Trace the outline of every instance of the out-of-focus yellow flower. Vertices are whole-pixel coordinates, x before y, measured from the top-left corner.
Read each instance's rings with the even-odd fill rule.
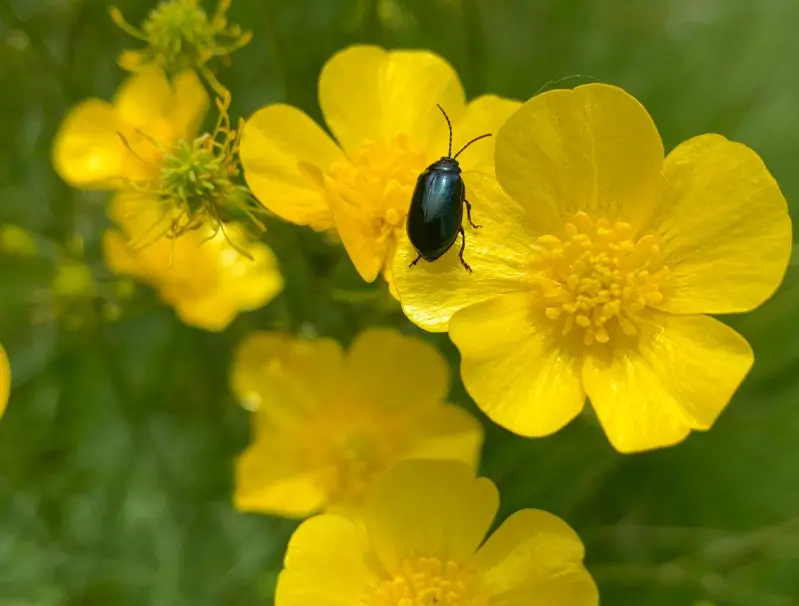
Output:
[[[20,257],[24,257],[28,258],[36,256],[38,249],[36,240],[32,234],[27,230],[19,226],[12,224],[4,224],[0,226],[0,252]]]
[[[470,196],[484,226],[466,247],[474,274],[463,272],[455,250],[436,262],[406,270],[415,253],[407,242],[401,244],[394,272],[404,311],[416,323],[427,330],[448,331],[462,354],[462,376],[468,392],[495,422],[524,436],[543,436],[559,430],[581,411],[587,394],[613,446],[626,453],[679,443],[693,430],[709,430],[753,364],[752,350],[740,335],[708,315],[750,311],[770,297],[782,280],[791,252],[791,225],[784,196],[756,152],[718,135],[701,135],[680,145],[665,158],[661,139],[648,113],[634,98],[615,86],[592,84],[573,89],[547,92],[528,101],[500,130],[496,144],[496,172],[501,188],[489,178],[474,178]]]
[[[208,61],[216,57],[225,57],[249,43],[252,37],[251,32],[245,32],[237,25],[228,24],[226,15],[232,0],[220,0],[214,13],[210,18],[196,0],[170,0],[161,2],[148,16],[139,29],[128,23],[117,8],[111,8],[111,15],[118,26],[131,35],[147,44],[146,48],[136,51],[129,50],[122,53],[119,59],[120,66],[130,71],[137,71],[154,66],[164,69],[172,75],[187,69],[197,70],[205,77],[218,95],[224,96],[227,92],[207,66]]]
[[[115,189],[130,188],[140,182],[156,181],[160,178],[165,154],[178,141],[192,141],[196,135],[200,124],[208,110],[209,98],[202,84],[194,72],[182,72],[171,83],[160,69],[149,68],[128,78],[119,89],[112,102],[96,99],[84,100],[66,116],[54,140],[53,161],[58,174],[73,187],[88,189]]]
[[[283,570],[278,577],[275,606],[338,606],[349,604],[376,606],[530,606],[596,606],[599,600],[596,585],[583,564],[584,548],[577,534],[559,518],[542,510],[524,509],[510,515],[494,533],[485,538],[500,505],[497,489],[488,478],[476,478],[472,469],[461,462],[416,460],[399,462],[379,479],[365,500],[363,525],[340,515],[327,514],[316,516],[302,523],[289,541]]]
[[[111,201],[111,214],[119,229],[107,230],[104,240],[104,251],[107,264],[116,273],[134,276],[153,287],[162,299],[173,307],[184,323],[213,331],[222,331],[240,312],[262,307],[282,291],[283,280],[273,253],[265,244],[250,241],[243,228],[233,223],[225,224],[224,228],[215,230],[209,225],[188,232],[178,239],[157,238],[153,241],[148,240],[149,234],[163,233],[163,223],[170,221],[152,200],[141,198],[134,213],[128,213],[130,205],[125,203],[123,192]]]
[[[319,101],[328,127],[335,137],[337,144],[302,111],[287,105],[272,105],[259,110],[247,123],[242,137],[241,158],[248,186],[263,205],[287,221],[325,231],[334,226],[361,277],[371,283],[381,271],[393,290],[391,263],[399,234],[404,233],[406,216],[417,177],[433,161],[446,154],[448,139],[447,124],[435,104],[441,104],[453,121],[455,149],[478,134],[493,133],[520,104],[488,94],[467,104],[462,86],[453,68],[443,58],[426,51],[389,51],[373,46],[352,46],[333,56],[323,68],[319,82]],[[482,170],[493,173],[493,141],[489,139],[470,148],[459,160],[464,171]],[[467,196],[471,177],[466,173]],[[475,208],[475,221],[480,222],[479,211]]]
[[[6,352],[0,343],[0,417],[2,417],[8,401],[10,391],[11,377],[11,373],[10,364]]]
[[[354,512],[376,477],[395,461],[408,458],[455,459],[476,466],[483,438],[481,426],[466,410],[444,403],[449,389],[449,367],[440,352],[422,340],[385,329],[369,329],[358,336],[346,354],[335,340],[298,341],[275,333],[256,333],[242,343],[231,374],[234,391],[245,406],[255,410],[253,442],[238,460],[235,499],[237,508],[301,518],[321,510]]]

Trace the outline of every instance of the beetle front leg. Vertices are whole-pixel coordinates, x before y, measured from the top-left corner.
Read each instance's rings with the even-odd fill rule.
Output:
[[[477,225],[473,223],[471,215],[471,204],[464,198],[463,202],[466,206],[467,212],[467,217],[468,221],[472,227],[476,229],[482,227],[482,225]]]
[[[463,227],[464,226],[460,226],[460,234],[462,238],[462,243],[461,248],[459,254],[459,258],[461,263],[466,270],[472,273],[472,270],[468,263],[464,259],[463,255],[465,248],[465,231]]]

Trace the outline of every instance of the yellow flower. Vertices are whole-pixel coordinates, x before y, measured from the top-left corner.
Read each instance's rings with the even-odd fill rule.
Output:
[[[416,460],[400,462],[381,477],[365,499],[363,525],[333,513],[316,516],[301,524],[289,541],[283,569],[278,578],[275,606],[339,606],[343,605],[394,606],[597,606],[597,588],[583,564],[584,548],[577,534],[561,519],[542,510],[524,509],[509,516],[497,530],[485,538],[500,505],[497,489],[488,478],[475,478],[473,470],[461,462]]]
[[[11,373],[10,364],[6,352],[0,343],[0,417],[3,415],[8,401],[10,391],[11,377]]]
[[[264,206],[287,221],[325,231],[334,225],[355,267],[364,280],[371,283],[382,270],[392,289],[391,265],[399,233],[404,233],[406,216],[417,177],[431,163],[447,153],[448,127],[436,105],[440,103],[453,121],[455,149],[478,134],[493,133],[520,104],[491,95],[482,96],[467,104],[457,74],[444,59],[427,51],[389,51],[373,46],[352,46],[333,56],[323,68],[319,82],[319,101],[324,118],[337,143],[303,112],[288,105],[272,105],[259,110],[246,125],[242,138],[241,159],[248,186]],[[490,138],[473,146],[458,159],[464,171],[493,169],[493,142]],[[480,222],[479,209],[475,209],[475,221]],[[466,175],[467,196],[471,176]]]
[[[411,458],[455,459],[476,466],[482,442],[482,428],[469,412],[444,402],[449,389],[449,369],[440,352],[423,341],[388,329],[369,329],[358,336],[346,354],[335,340],[296,341],[276,333],[255,333],[241,345],[233,368],[232,381],[235,393],[243,404],[255,411],[253,442],[238,460],[235,499],[238,509],[301,517],[320,511],[354,511],[376,476],[397,460]]]
[[[107,264],[116,273],[134,276],[153,287],[164,301],[173,306],[184,323],[213,331],[223,331],[239,312],[262,307],[282,291],[283,281],[274,255],[269,247],[262,243],[250,242],[242,228],[230,222],[217,231],[207,226],[190,231],[178,239],[157,238],[148,242],[148,235],[164,232],[159,224],[169,220],[149,198],[139,198],[137,212],[126,215],[125,193],[119,193],[111,202],[111,214],[120,229],[108,229],[104,239],[104,251]]]
[[[123,68],[134,72],[153,66],[161,67],[169,73],[178,73],[187,69],[199,70],[221,97],[227,92],[206,65],[213,58],[228,55],[249,43],[252,37],[251,32],[243,32],[238,25],[228,25],[226,15],[232,0],[220,0],[214,13],[210,18],[196,0],[168,0],[159,3],[150,13],[139,29],[129,24],[117,8],[111,7],[111,15],[117,25],[127,33],[147,44],[146,48],[136,51],[129,50],[122,53],[118,62]]]
[[[694,430],[709,430],[751,367],[754,355],[744,338],[707,314],[747,312],[763,303],[781,283],[791,252],[791,226],[784,197],[760,158],[750,148],[717,135],[704,135],[685,141],[664,158],[662,141],[647,111],[632,97],[617,87],[593,83],[570,90],[551,91],[531,99],[503,125],[496,142],[496,172],[501,188],[487,177],[473,180],[471,198],[483,226],[466,249],[474,274],[463,272],[454,250],[437,262],[405,270],[414,253],[404,242],[396,259],[395,274],[403,308],[410,319],[427,330],[447,331],[462,354],[462,376],[467,390],[487,415],[502,426],[525,436],[543,436],[559,430],[581,411],[587,394],[610,441],[619,451],[632,452],[675,444]]]
[[[194,72],[182,72],[171,83],[160,69],[150,68],[128,78],[119,89],[112,102],[92,98],[81,103],[66,116],[54,140],[53,163],[59,175],[72,186],[87,189],[115,189],[126,188],[138,181],[154,180],[159,177],[163,162],[164,151],[180,140],[193,139],[208,109],[209,99],[204,88]]]

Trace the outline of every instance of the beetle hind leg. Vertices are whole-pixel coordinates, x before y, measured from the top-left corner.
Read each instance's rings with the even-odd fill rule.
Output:
[[[464,198],[463,202],[466,206],[467,213],[467,217],[468,221],[472,227],[476,229],[482,227],[482,225],[476,225],[473,221],[471,215],[471,210],[472,208],[470,203]]]
[[[459,257],[460,261],[463,266],[468,272],[472,273],[472,270],[470,266],[464,259],[463,255],[465,248],[465,231],[462,225],[459,230],[462,238],[462,243],[461,248],[459,253]]]
[[[409,265],[408,267],[410,268],[416,265],[418,262],[422,257],[422,255],[418,255]]]

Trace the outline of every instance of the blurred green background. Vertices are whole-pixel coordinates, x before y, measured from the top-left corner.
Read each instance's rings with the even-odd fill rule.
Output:
[[[381,323],[419,334],[395,308],[369,296],[378,287],[361,284],[344,253],[305,229],[271,222],[266,239],[278,254],[287,284],[284,294],[263,310],[242,316],[222,335],[186,328],[145,288],[139,288],[116,323],[100,322],[96,301],[72,302],[89,322],[77,331],[47,311],[57,245],[81,235],[101,288],[109,276],[98,255],[106,195],[73,192],[54,175],[49,159],[51,139],[67,108],[88,95],[108,98],[125,75],[114,63],[119,50],[137,46],[108,18],[108,3],[97,0],[0,0],[0,223],[19,224],[35,233],[43,255],[27,261],[0,253],[0,340],[10,353],[14,373],[12,398],[0,426],[0,606],[267,605],[292,522],[236,512],[230,505],[233,459],[248,440],[247,414],[235,404],[227,388],[227,370],[233,345],[250,330],[276,328],[349,340],[363,327]],[[712,131],[745,142],[761,154],[799,217],[799,35],[799,1],[787,0],[234,0],[229,19],[254,32],[254,41],[217,73],[233,94],[233,114],[247,116],[263,104],[285,101],[319,117],[315,86],[320,67],[333,52],[356,41],[435,50],[455,65],[470,96],[490,92],[526,100],[550,79],[580,73],[627,88],[651,111],[669,149],[689,136]],[[579,422],[547,440],[525,440],[489,426],[482,471],[500,485],[503,515],[526,506],[545,508],[565,518],[583,537],[604,604],[789,606],[799,604],[799,265],[794,265],[776,298],[751,315],[726,319],[752,342],[758,361],[745,384],[711,433],[693,436],[680,447],[638,456],[618,456],[595,425]],[[121,0],[117,5],[136,24],[153,5],[147,0]],[[441,347],[457,370],[457,352],[444,336],[423,335]],[[451,399],[476,410],[457,380]]]

